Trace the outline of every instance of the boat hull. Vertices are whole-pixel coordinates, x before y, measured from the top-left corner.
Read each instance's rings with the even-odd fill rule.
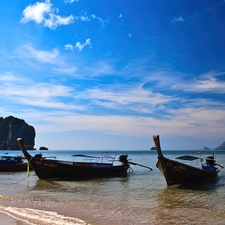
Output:
[[[186,164],[164,157],[162,153],[160,144],[159,135],[154,135],[153,138],[157,150],[158,156],[158,160],[156,164],[156,165],[164,176],[168,186],[170,185],[179,184],[189,183],[210,182],[216,181],[219,170],[217,167],[211,167],[210,165],[210,170],[196,167]]]
[[[219,170],[210,171],[204,170],[203,169],[191,166],[163,157],[163,159],[159,158],[157,163],[156,165],[164,176],[166,180],[168,186],[170,185],[188,183],[193,183],[207,181],[215,181],[217,178],[217,174]]]
[[[0,164],[0,172],[17,172],[26,171],[27,169],[27,163],[22,163],[20,164],[13,165],[7,164]]]
[[[79,180],[90,179],[94,178],[103,177],[122,176],[127,175],[127,171],[130,165],[128,163],[124,163],[121,165],[115,165],[108,163],[94,163],[78,162],[66,161],[46,159],[41,155],[37,155],[33,157],[28,153],[21,137],[17,139],[20,148],[29,163],[36,174],[40,179],[44,179],[71,180]]]
[[[82,165],[78,165],[74,162],[66,161],[52,160],[40,159],[33,157],[30,161],[31,166],[35,172],[39,179],[47,179],[70,180],[82,180],[101,177],[126,176],[129,165],[113,166],[98,164],[85,163]]]

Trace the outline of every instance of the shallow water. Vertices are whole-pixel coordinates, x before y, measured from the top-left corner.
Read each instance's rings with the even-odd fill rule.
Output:
[[[225,218],[225,169],[219,173],[219,179],[217,183],[201,185],[187,186],[177,186],[167,187],[164,178],[155,166],[158,154],[154,151],[129,151],[125,152],[118,152],[117,155],[128,153],[130,159],[134,162],[153,167],[153,172],[143,167],[132,166],[133,172],[128,177],[96,179],[92,180],[75,182],[73,181],[47,181],[39,180],[33,171],[27,179],[26,172],[14,173],[0,173],[1,184],[0,187],[0,211],[8,214],[18,219],[29,222],[29,224],[62,224],[66,225],[71,224],[91,224],[95,225],[116,224],[128,225],[149,224],[224,224]],[[67,159],[71,160],[71,155],[77,153],[77,151],[52,151],[43,151],[43,155],[56,155],[58,159]],[[189,153],[193,154],[198,151],[165,151],[164,155],[170,158],[174,158],[179,155]],[[225,165],[225,151],[216,151],[217,162]],[[96,152],[88,152],[93,155]],[[38,153],[36,151],[30,154]]]

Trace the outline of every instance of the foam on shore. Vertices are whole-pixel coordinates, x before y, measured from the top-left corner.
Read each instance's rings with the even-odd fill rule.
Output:
[[[85,221],[75,218],[71,217],[67,217],[59,214],[57,212],[40,210],[28,208],[7,207],[4,207],[0,206],[0,224],[16,225],[18,224],[23,225],[27,224],[32,225],[39,225],[43,224],[48,225],[88,225]]]

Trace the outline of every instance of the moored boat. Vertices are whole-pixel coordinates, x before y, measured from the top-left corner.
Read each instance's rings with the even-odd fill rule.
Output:
[[[27,163],[23,160],[27,158],[25,158],[21,155],[16,155],[5,153],[1,154],[0,155],[0,172],[13,172],[26,171],[27,169]]]
[[[130,166],[130,164],[127,159],[127,155],[120,156],[120,165],[114,165],[115,158],[105,155],[95,156],[79,154],[73,155],[73,157],[85,157],[91,159],[96,159],[95,161],[89,160],[89,162],[85,161],[65,161],[54,159],[46,158],[39,154],[32,156],[28,153],[22,139],[18,138],[17,140],[20,148],[29,163],[35,172],[39,179],[47,179],[70,180],[81,180],[102,177],[107,177],[122,176],[127,175],[127,171]],[[107,163],[102,161],[108,159]]]
[[[167,184],[169,187],[169,185],[189,183],[193,183],[206,182],[214,181],[217,179],[217,175],[220,170],[215,166],[217,166],[224,167],[220,164],[217,164],[215,160],[214,155],[210,156],[207,157],[205,161],[199,157],[190,156],[186,156],[188,155],[178,157],[177,159],[187,160],[191,160],[189,161],[200,159],[201,163],[201,168],[186,164],[179,161],[166,158],[162,153],[160,144],[160,140],[159,135],[154,135],[153,138],[157,150],[158,156],[158,160],[156,165],[161,172],[164,176]]]

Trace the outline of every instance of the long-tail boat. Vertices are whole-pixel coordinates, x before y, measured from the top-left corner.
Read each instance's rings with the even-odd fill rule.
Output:
[[[42,154],[36,154],[35,156],[31,156],[27,151],[22,139],[18,138],[17,140],[20,148],[21,149],[29,164],[32,167],[39,179],[45,179],[70,180],[81,180],[102,177],[107,177],[122,176],[127,175],[127,171],[130,166],[130,164],[127,159],[127,155],[122,155],[119,157],[120,165],[114,165],[113,162],[114,161],[113,157],[104,155],[96,156],[92,155],[88,155],[78,154],[72,156],[77,157],[87,157],[91,159],[96,159],[94,162],[90,160],[91,161],[81,161],[77,162],[71,161],[65,161],[43,157]],[[102,161],[104,159],[110,159],[111,161],[106,163]]]
[[[21,155],[17,155],[6,153],[2,153],[4,154],[0,154],[0,172],[13,172],[26,171],[27,169],[27,163],[23,160],[27,158],[25,158]]]
[[[167,184],[168,186],[176,184],[193,183],[206,182],[210,181],[214,181],[217,179],[217,175],[220,170],[215,166],[219,166],[223,169],[223,165],[219,164],[217,164],[215,160],[214,155],[206,157],[205,161],[202,159],[198,157],[185,155],[183,156],[177,157],[177,159],[190,160],[190,161],[198,159],[202,162],[201,164],[201,168],[186,164],[176,160],[169,159],[163,156],[161,149],[159,135],[154,135],[153,138],[158,154],[158,160],[156,164],[156,165],[161,172],[164,176]]]

